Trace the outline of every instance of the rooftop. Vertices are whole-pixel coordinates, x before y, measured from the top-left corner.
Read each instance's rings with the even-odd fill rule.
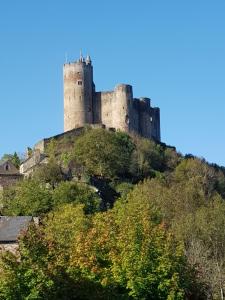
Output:
[[[4,243],[17,242],[18,237],[22,231],[27,229],[29,224],[33,219],[33,217],[31,216],[15,216],[11,217],[5,216],[0,216],[0,244]]]

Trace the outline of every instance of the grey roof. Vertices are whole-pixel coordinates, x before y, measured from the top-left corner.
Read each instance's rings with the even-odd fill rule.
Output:
[[[27,228],[28,226],[31,221],[32,221],[33,217],[31,216],[18,216],[12,217],[4,216],[0,216],[0,243],[9,242],[16,242],[18,237],[22,230],[28,229]]]

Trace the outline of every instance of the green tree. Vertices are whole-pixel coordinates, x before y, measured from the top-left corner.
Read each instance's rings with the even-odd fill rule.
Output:
[[[132,151],[132,144],[129,137],[123,133],[116,133],[102,129],[96,129],[94,130],[90,130],[76,140],[75,145],[74,152],[74,156],[75,160],[84,166],[86,171],[88,174],[107,178],[113,178],[125,174],[128,170],[131,155]]]
[[[100,210],[100,204],[101,200],[100,198],[95,191],[88,186],[84,184],[80,184],[72,182],[61,182],[56,188],[53,192],[52,198],[54,207],[57,207],[63,204],[69,203],[78,204],[84,204],[84,209],[85,213],[93,213]]]
[[[132,191],[127,197],[127,203],[119,202],[113,210],[96,214],[93,218],[92,225],[88,227],[86,233],[82,233],[74,243],[71,258],[71,268],[78,269],[84,277],[91,279],[106,287],[110,287],[115,291],[120,291],[120,298],[125,297],[129,297],[132,299],[183,299],[188,295],[200,295],[201,292],[195,280],[195,274],[189,266],[185,258],[182,244],[176,242],[174,238],[167,230],[158,213],[154,208],[150,202],[139,195],[139,197]]]
[[[2,253],[0,261],[0,268],[1,272],[0,281],[0,298],[4,300],[11,300],[18,299],[16,300],[31,299],[50,299],[49,295],[53,294],[54,288],[54,283],[50,275],[51,271],[50,270],[48,246],[43,239],[41,230],[32,225],[28,233],[24,233],[24,235],[20,241],[20,248],[19,256],[11,253]]]
[[[30,178],[19,182],[14,186],[3,192],[2,205],[3,203],[3,213],[6,215],[27,215],[38,216],[49,211],[52,207],[52,200],[51,191],[48,189],[38,181],[34,179]]]
[[[198,275],[202,282],[204,282],[207,287],[207,293],[209,298],[216,299],[223,299],[225,292],[225,204],[221,197],[217,195],[212,198],[206,205],[201,207],[191,214],[187,215],[173,226],[173,230],[179,240],[183,241],[186,249],[187,256],[189,263],[196,268]]]
[[[154,141],[147,139],[135,136],[134,138],[133,136],[134,142],[136,147],[134,152],[132,154],[132,159],[131,163],[130,168],[131,173],[135,176],[143,178],[149,176],[154,176],[154,171],[162,171],[163,169],[164,158],[163,157],[163,151],[160,145],[156,144]]]
[[[40,165],[35,171],[33,175],[34,178],[38,181],[43,183],[44,184],[49,184],[53,190],[61,181],[62,181],[65,179],[65,175],[63,173],[61,168],[56,161],[57,160],[50,159],[48,163],[46,164]]]
[[[217,179],[216,173],[214,168],[210,167],[207,163],[200,160],[201,159],[194,158],[190,158],[188,159],[184,159],[177,167],[175,171],[175,179],[180,182],[185,182],[190,181],[194,182],[194,181],[199,183],[204,191],[205,195],[210,197],[215,190]]]
[[[164,152],[164,162],[167,170],[172,171],[175,169],[180,162],[181,160],[181,154],[177,153],[173,148],[166,148]]]

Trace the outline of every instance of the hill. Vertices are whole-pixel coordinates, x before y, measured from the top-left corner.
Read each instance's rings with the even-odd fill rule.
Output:
[[[80,136],[73,140],[57,142],[52,139],[46,152],[48,163],[37,167],[32,176],[5,190],[2,196],[2,215],[32,215],[41,217],[41,223],[39,227],[31,225],[28,231],[22,234],[19,243],[19,254],[3,253],[1,258],[0,299],[220,299],[225,292],[225,168],[208,164],[205,160],[189,155],[183,156],[172,147],[143,138],[119,132],[87,128]]]

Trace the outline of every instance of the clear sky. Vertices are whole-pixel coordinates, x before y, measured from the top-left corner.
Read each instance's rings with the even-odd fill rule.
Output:
[[[133,85],[134,97],[146,96],[151,97],[153,106],[159,106],[161,110],[161,129],[162,141],[174,146],[184,154],[191,153],[221,165],[225,165],[225,19],[225,0],[191,0],[187,1],[177,0],[128,0],[87,0],[83,1],[69,0],[8,0],[0,2],[0,156],[4,153],[23,152],[27,146],[31,146],[40,139],[63,132],[63,92],[62,67],[67,53],[68,60],[72,61],[78,59],[80,50],[91,55],[94,66],[94,79],[97,90],[112,90],[117,83],[127,83]]]

